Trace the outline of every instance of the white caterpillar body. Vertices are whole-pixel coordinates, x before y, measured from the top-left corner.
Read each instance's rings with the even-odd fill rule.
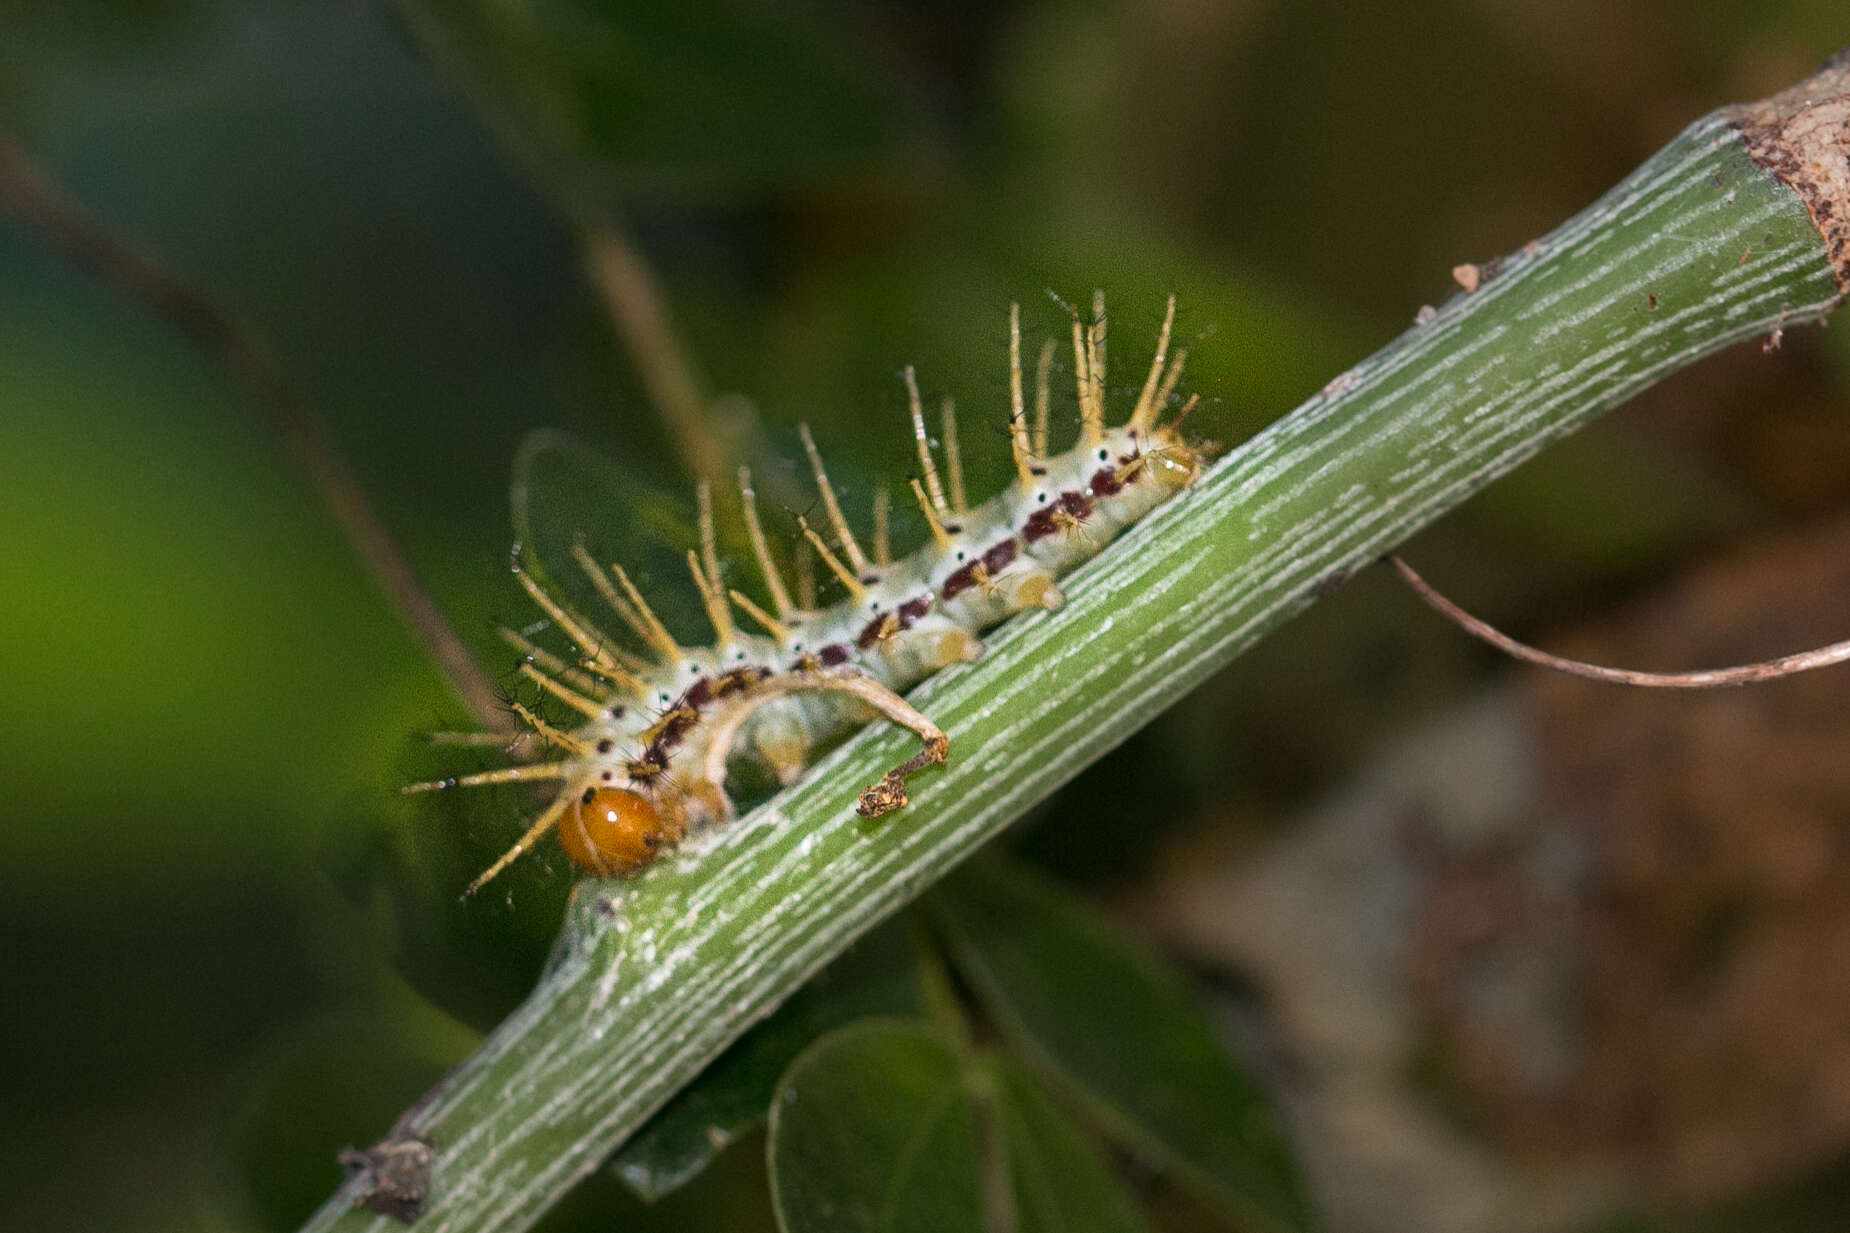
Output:
[[[607,608],[649,651],[645,656],[627,651],[515,559],[514,570],[532,597],[576,647],[571,662],[509,634],[529,654],[521,671],[583,717],[570,731],[555,728],[521,705],[516,710],[558,759],[411,787],[413,791],[463,784],[533,780],[558,784],[557,794],[518,842],[468,889],[475,890],[556,826],[568,856],[592,873],[611,874],[637,869],[693,828],[731,816],[724,785],[728,763],[748,759],[785,783],[804,773],[819,747],[880,713],[919,732],[926,750],[864,793],[858,807],[866,817],[906,804],[905,776],[945,756],[947,737],[896,695],[943,668],[981,655],[980,634],[1024,610],[1060,606],[1059,579],[1195,479],[1201,460],[1172,423],[1158,423],[1173,397],[1184,355],[1166,355],[1175,308],[1172,297],[1149,373],[1127,423],[1105,426],[1105,328],[1100,298],[1089,325],[1074,319],[1073,343],[1081,421],[1080,442],[1064,453],[1045,457],[1048,351],[1042,354],[1035,431],[1030,435],[1022,390],[1018,314],[1011,330],[1012,442],[1018,481],[980,506],[964,507],[953,429],[945,435],[953,495],[947,501],[927,442],[916,388],[907,372],[924,481],[912,483],[933,536],[920,550],[889,564],[867,557],[843,519],[813,443],[804,434],[834,545],[799,519],[803,534],[848,593],[838,604],[812,611],[793,604],[763,539],[748,475],[740,477],[744,512],[771,612],[723,585],[708,495],[702,490],[702,551],[687,561],[717,640],[705,649],[677,645],[617,562],[599,562],[579,544],[571,552]],[[553,436],[530,444],[517,465],[517,491],[547,450],[561,448]],[[734,604],[767,632],[741,632],[731,614]]]

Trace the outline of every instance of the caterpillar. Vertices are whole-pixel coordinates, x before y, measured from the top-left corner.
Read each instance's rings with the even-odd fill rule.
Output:
[[[611,638],[554,580],[536,577],[518,544],[510,562],[515,579],[552,626],[574,644],[569,659],[508,628],[502,635],[523,654],[518,672],[580,719],[568,731],[518,701],[510,702],[530,741],[557,756],[408,786],[410,794],[473,784],[553,784],[556,793],[513,845],[467,886],[465,897],[479,890],[553,830],[570,861],[590,874],[612,877],[640,870],[696,828],[728,819],[734,807],[724,787],[730,763],[745,759],[786,784],[803,774],[822,745],[879,716],[912,730],[923,748],[861,793],[856,812],[871,818],[908,804],[908,777],[948,758],[949,736],[899,695],[918,681],[982,653],[979,635],[1021,612],[1060,606],[1059,578],[1101,551],[1113,536],[1195,482],[1203,457],[1179,432],[1199,396],[1188,397],[1169,421],[1187,350],[1169,356],[1176,304],[1170,295],[1150,367],[1124,423],[1106,424],[1106,319],[1102,294],[1095,293],[1090,320],[1069,308],[1079,417],[1079,441],[1063,453],[1049,454],[1049,384],[1056,343],[1049,339],[1037,364],[1034,419],[1030,426],[1024,391],[1019,305],[1011,305],[1009,334],[1010,444],[1016,481],[974,508],[967,503],[954,421],[946,403],[940,472],[912,368],[903,370],[920,471],[909,483],[931,537],[899,561],[888,558],[885,509],[878,506],[871,554],[855,537],[807,426],[798,429],[829,537],[798,514],[799,541],[839,582],[844,598],[819,608],[802,584],[794,598],[763,531],[750,471],[739,471],[742,523],[769,607],[726,585],[709,485],[697,488],[698,542],[684,559],[715,641],[705,649],[680,646],[620,561],[601,560],[578,538],[564,547],[581,581],[642,651]],[[516,466],[516,493],[535,458],[526,450]],[[734,610],[758,631],[741,629]]]

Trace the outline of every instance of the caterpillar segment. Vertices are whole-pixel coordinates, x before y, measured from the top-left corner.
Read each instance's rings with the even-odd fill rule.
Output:
[[[1053,345],[1038,357],[1032,420],[1024,388],[1019,308],[1011,307],[1009,347],[1010,440],[1017,478],[1004,491],[979,505],[967,505],[953,405],[941,405],[943,466],[929,436],[917,381],[910,366],[902,372],[921,472],[910,484],[931,538],[908,557],[888,559],[885,506],[876,504],[871,556],[855,538],[808,426],[799,429],[823,518],[818,526],[799,516],[794,586],[786,579],[771,551],[748,470],[739,472],[740,510],[765,606],[726,583],[710,489],[697,489],[699,541],[685,560],[714,643],[702,648],[680,646],[620,561],[600,561],[580,542],[570,546],[571,561],[605,610],[594,616],[580,612],[527,571],[517,550],[511,566],[522,588],[575,650],[568,656],[509,629],[502,634],[523,656],[518,669],[576,721],[557,728],[523,705],[515,708],[531,736],[518,747],[545,761],[408,786],[407,793],[489,783],[551,783],[557,791],[517,841],[467,888],[472,894],[554,831],[568,858],[590,874],[609,877],[639,870],[695,830],[733,815],[725,786],[729,765],[749,760],[784,784],[801,776],[826,743],[879,718],[907,727],[920,738],[921,751],[865,789],[854,808],[871,818],[907,804],[909,776],[948,758],[949,737],[899,695],[934,673],[982,655],[981,634],[1022,612],[1061,606],[1060,577],[1098,553],[1115,535],[1195,482],[1202,458],[1164,418],[1175,398],[1186,352],[1170,352],[1176,302],[1170,297],[1154,354],[1126,421],[1107,423],[1106,316],[1100,295],[1088,320],[1074,310],[1071,341],[1080,425],[1077,445],[1050,457],[1047,442]],[[819,608],[803,569],[810,555],[841,585],[839,602]],[[610,619],[645,651],[638,653],[604,632]]]

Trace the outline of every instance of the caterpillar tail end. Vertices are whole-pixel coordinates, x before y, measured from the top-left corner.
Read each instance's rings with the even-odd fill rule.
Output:
[[[904,782],[910,775],[931,765],[943,764],[948,758],[948,739],[941,735],[926,740],[924,749],[901,765],[888,771],[881,780],[863,791],[857,803],[856,812],[861,818],[872,819],[905,806],[910,802]]]

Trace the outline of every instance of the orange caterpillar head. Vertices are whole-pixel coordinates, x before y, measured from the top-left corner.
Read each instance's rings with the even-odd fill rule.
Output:
[[[561,812],[557,824],[558,838],[567,856],[580,868],[595,875],[608,876],[631,872],[650,863],[662,848],[673,842],[676,836],[647,797],[628,789],[589,789]]]

